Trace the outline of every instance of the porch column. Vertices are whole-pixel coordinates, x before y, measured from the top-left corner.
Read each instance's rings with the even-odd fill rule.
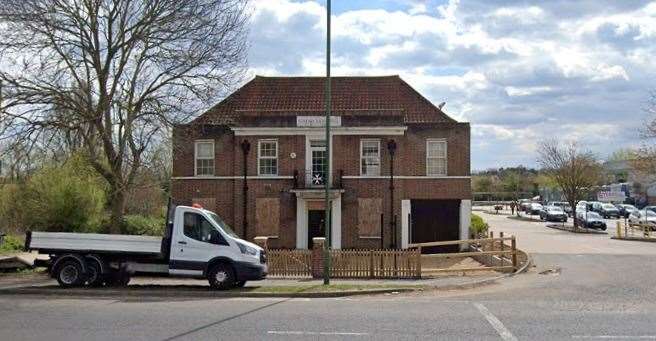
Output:
[[[471,200],[461,200],[460,205],[460,238],[461,240],[465,239],[469,239],[469,228],[471,224]],[[468,248],[468,245],[464,244],[461,244],[461,250]]]
[[[402,214],[401,220],[402,224],[401,233],[401,249],[407,249],[410,242],[410,232],[409,234],[410,224],[409,218],[411,211],[411,204],[410,200],[401,200],[401,216]]]
[[[341,249],[341,198],[341,194],[331,201],[331,221],[332,219],[331,228],[331,249]]]
[[[296,215],[296,249],[308,249],[307,241],[308,237],[308,232],[307,209],[306,202],[304,199],[297,196]]]

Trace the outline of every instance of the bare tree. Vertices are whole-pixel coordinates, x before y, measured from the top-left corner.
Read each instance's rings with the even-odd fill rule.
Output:
[[[555,140],[547,140],[540,143],[538,147],[538,162],[543,168],[545,174],[553,179],[553,180],[563,192],[563,194],[574,211],[579,200],[590,190],[592,186],[596,185],[601,174],[601,167],[595,156],[591,152],[581,150],[575,142],[565,143],[561,143]]]
[[[646,124],[644,126],[642,132],[642,146],[632,155],[631,164],[634,169],[643,175],[648,177],[656,174],[656,91],[653,91],[650,98],[648,107],[645,110],[647,114]]]
[[[248,8],[244,0],[2,0],[0,4],[0,78],[2,82],[2,97],[0,105],[0,138],[10,141],[28,142],[52,146],[57,137],[81,138],[82,148],[96,171],[108,182],[112,232],[118,231],[123,215],[126,191],[130,188],[149,148],[154,144],[166,143],[170,125],[184,121],[207,106],[240,80],[245,68],[245,61]]]

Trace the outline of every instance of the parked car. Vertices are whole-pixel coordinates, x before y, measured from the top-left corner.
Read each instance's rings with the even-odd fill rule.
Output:
[[[540,220],[553,221],[566,222],[568,218],[567,214],[561,207],[555,206],[546,206],[540,213]]]
[[[604,219],[596,212],[590,211],[579,210],[577,213],[577,218],[580,224],[587,228],[592,228],[597,229],[606,230],[607,227]]]
[[[598,213],[602,216],[607,219],[608,218],[614,217],[615,218],[619,218],[620,216],[619,210],[612,204],[608,203],[598,203],[600,204],[595,203],[594,205],[593,203],[593,211],[594,211]]]
[[[643,208],[643,210],[645,209],[656,213],[656,206],[647,206]]]
[[[539,215],[542,210],[543,210],[543,206],[541,204],[537,203],[531,203],[529,207],[527,209],[527,213],[530,215]]]
[[[526,199],[521,199],[519,202],[518,210],[521,212],[528,212],[528,210],[530,206],[532,203]]]
[[[629,216],[628,220],[631,225],[643,224],[647,224],[651,225],[651,230],[656,230],[656,213],[652,211],[648,210],[634,210]]]
[[[618,208],[620,215],[621,216],[625,218],[629,218],[630,214],[635,211],[638,210],[635,206],[627,204],[617,204],[616,207]]]
[[[556,206],[562,208],[567,215],[572,216],[573,212],[573,210],[569,203],[565,202],[552,202],[547,206]]]
[[[581,209],[585,210],[588,204],[588,202],[583,200],[578,202],[576,207],[575,210],[577,211]]]

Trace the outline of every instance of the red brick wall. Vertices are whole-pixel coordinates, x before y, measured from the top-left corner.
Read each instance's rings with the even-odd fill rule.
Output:
[[[291,176],[294,170],[305,170],[306,137],[302,135],[286,136],[236,136],[229,130],[219,127],[199,127],[192,129],[182,126],[174,128],[174,145],[172,195],[178,204],[191,204],[191,198],[216,197],[216,207],[212,208],[241,235],[251,240],[255,237],[255,198],[276,197],[280,199],[280,235],[278,239],[269,239],[270,248],[293,248],[296,244],[296,197],[288,191],[293,187],[293,181],[288,179],[248,179],[248,232],[243,229],[243,182],[241,178],[243,169],[241,142],[248,139],[252,147],[247,159],[249,176],[257,176],[257,140],[272,138],[278,139],[278,175]],[[448,176],[470,176],[470,128],[468,123],[446,123],[420,126],[410,125],[404,136],[358,136],[336,135],[333,141],[333,171],[343,170],[345,176],[360,176],[360,140],[364,138],[379,138],[381,142],[381,176],[388,176],[390,157],[387,147],[388,139],[393,138],[397,144],[394,172],[396,176],[425,176],[426,138],[447,138]],[[357,198],[383,198],[385,247],[390,245],[391,227],[389,180],[385,178],[375,179],[343,179],[344,192],[342,196],[342,248],[378,248],[381,240],[359,238],[357,228]],[[394,212],[397,217],[397,240],[400,244],[401,214],[401,199],[471,199],[470,179],[466,178],[425,179],[395,179]],[[215,162],[216,176],[236,176],[238,179],[174,179],[178,177],[189,177],[194,175],[194,139],[215,139]],[[289,156],[292,152],[296,154],[295,160]]]

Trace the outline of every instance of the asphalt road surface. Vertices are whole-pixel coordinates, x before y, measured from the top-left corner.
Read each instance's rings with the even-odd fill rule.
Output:
[[[536,265],[529,273],[502,281],[498,284],[471,290],[337,299],[281,299],[149,300],[120,300],[78,299],[13,296],[0,296],[0,340],[261,340],[265,339],[316,340],[401,340],[428,339],[453,340],[643,340],[656,339],[656,244],[610,240],[607,235],[577,235],[547,228],[544,223],[515,221],[502,216],[484,215],[494,230],[516,235],[519,247],[531,252]]]

